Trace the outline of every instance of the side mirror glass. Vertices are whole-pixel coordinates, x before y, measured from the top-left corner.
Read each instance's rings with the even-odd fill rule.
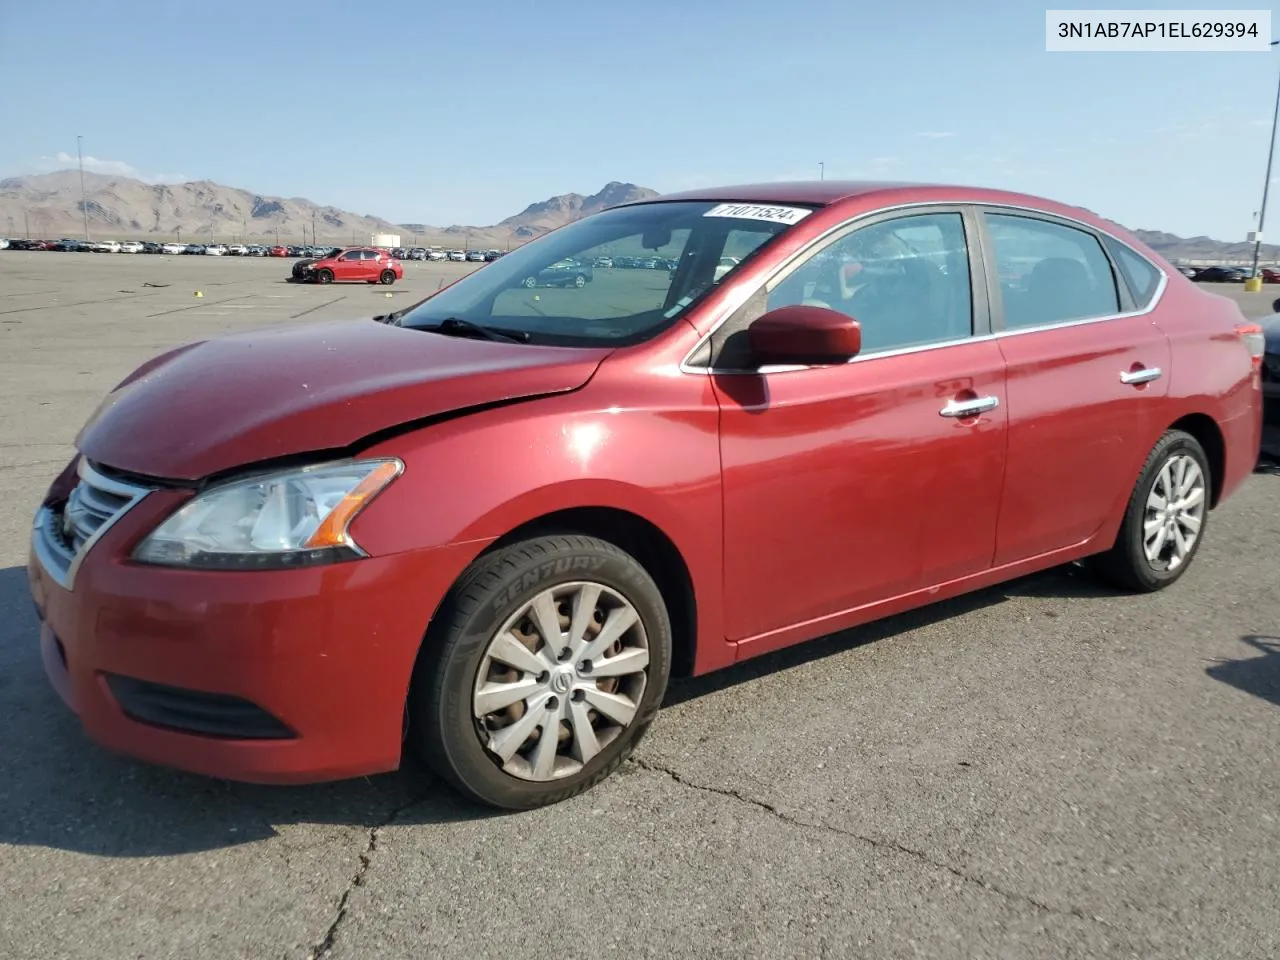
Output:
[[[780,364],[827,365],[843,363],[858,355],[861,347],[861,331],[857,321],[842,313],[825,307],[794,305],[780,307],[761,316],[750,325],[747,331],[752,360],[759,366]]]

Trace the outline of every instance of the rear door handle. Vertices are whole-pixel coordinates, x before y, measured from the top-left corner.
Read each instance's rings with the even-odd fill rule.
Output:
[[[1144,384],[1158,379],[1163,375],[1163,371],[1159,368],[1145,368],[1136,370],[1125,371],[1120,374],[1121,383],[1132,385]]]
[[[940,411],[940,415],[953,418],[970,418],[999,407],[999,400],[994,395],[963,400],[950,400]]]

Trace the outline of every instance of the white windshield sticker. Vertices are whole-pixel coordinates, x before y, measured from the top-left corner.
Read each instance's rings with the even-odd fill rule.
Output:
[[[810,214],[812,210],[801,208],[775,205],[732,203],[722,203],[705,213],[704,217],[720,217],[755,220],[787,224],[795,224]]]

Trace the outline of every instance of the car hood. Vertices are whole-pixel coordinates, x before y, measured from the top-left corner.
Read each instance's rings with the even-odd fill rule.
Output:
[[[538,346],[453,337],[366,320],[326,323],[241,334],[192,344],[160,356],[137,370],[105,399],[77,437],[76,446],[85,457],[109,467],[156,478],[192,481],[239,466],[290,455],[344,448],[380,430],[474,406],[572,391],[584,385],[611,350]]]

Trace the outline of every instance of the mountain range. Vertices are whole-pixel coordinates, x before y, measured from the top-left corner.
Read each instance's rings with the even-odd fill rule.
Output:
[[[84,181],[90,233],[93,237],[203,240],[342,243],[367,242],[373,233],[399,233],[404,244],[508,248],[610,206],[659,195],[656,191],[629,183],[611,182],[592,195],[569,193],[531,204],[522,211],[490,226],[398,224],[377,216],[354,213],[305,199],[267,196],[205,180],[178,184],[149,184],[132,178],[85,173]],[[80,236],[84,231],[79,172],[70,170],[0,180],[0,236],[51,238]],[[1170,260],[1250,260],[1253,250],[1249,243],[1229,243],[1202,236],[1185,238],[1159,231],[1137,229],[1135,235]],[[1265,245],[1261,257],[1269,263],[1280,259],[1280,246]]]
[[[359,214],[304,199],[267,196],[209,181],[152,185],[129,177],[84,173],[84,205],[82,209],[79,172],[70,170],[0,180],[0,235],[14,237],[30,236],[45,239],[82,236],[86,209],[91,237],[117,239],[140,238],[268,242],[367,243],[374,233],[399,234],[405,244],[499,248],[516,245],[579,218],[621,203],[657,196],[658,192],[628,183],[612,182],[587,197],[573,192],[532,204],[521,212],[490,226],[398,224],[374,215]]]

